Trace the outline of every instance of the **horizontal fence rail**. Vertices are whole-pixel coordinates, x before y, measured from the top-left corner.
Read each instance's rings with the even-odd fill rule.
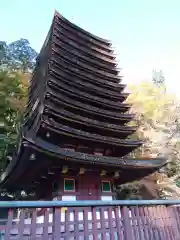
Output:
[[[40,239],[44,240],[48,239],[62,239],[70,240],[74,239],[83,240],[150,240],[180,240],[180,201],[166,200],[154,200],[148,201],[144,200],[140,201],[130,200],[132,201],[76,201],[72,202],[60,201],[13,201],[8,202],[4,201],[0,202],[0,208],[8,210],[8,218],[0,220],[0,239],[10,240],[11,239]]]

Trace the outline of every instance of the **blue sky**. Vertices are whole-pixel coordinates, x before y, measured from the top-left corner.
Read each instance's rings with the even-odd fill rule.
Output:
[[[179,82],[180,78],[180,0],[96,0],[87,1],[83,0],[33,0],[29,1],[23,0],[0,0],[0,39],[9,42],[22,38],[27,38],[30,42],[33,48],[39,51],[45,38],[52,20],[54,9],[56,9],[64,16],[78,25],[95,34],[112,40],[117,54],[118,54],[119,65],[122,69],[122,73],[124,76],[124,81],[130,83],[151,79],[153,68],[163,70],[167,84],[172,91],[180,92],[177,86]]]

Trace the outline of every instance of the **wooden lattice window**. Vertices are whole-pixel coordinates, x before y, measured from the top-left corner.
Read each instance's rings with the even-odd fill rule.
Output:
[[[64,191],[65,191],[68,192],[66,191],[71,192],[75,192],[75,181],[76,180],[67,178],[65,179],[64,180]]]
[[[102,186],[101,184],[102,188],[102,192],[111,192],[111,182],[109,181],[102,181]]]

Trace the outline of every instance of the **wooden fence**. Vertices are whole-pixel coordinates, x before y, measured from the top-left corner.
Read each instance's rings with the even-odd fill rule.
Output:
[[[50,239],[59,240],[63,239],[70,240],[74,239],[83,240],[96,240],[100,239],[105,240],[168,240],[180,240],[180,201],[153,201],[113,201],[109,202],[101,201],[84,201],[70,202],[56,201],[24,202],[0,202],[0,208],[5,208],[9,209],[8,215],[8,219],[4,220],[4,226],[2,223],[0,229],[1,233],[0,238],[5,240],[14,239],[33,239],[31,240],[40,239],[45,240]],[[18,218],[15,209],[19,209],[20,214]]]

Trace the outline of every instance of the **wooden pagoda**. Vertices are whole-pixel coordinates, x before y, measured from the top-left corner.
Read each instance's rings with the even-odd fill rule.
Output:
[[[132,114],[127,113],[131,105],[123,103],[129,95],[123,92],[125,85],[121,83],[121,79],[110,41],[100,38],[84,30],[70,22],[55,11],[54,18],[48,34],[37,60],[36,67],[34,71],[29,89],[29,98],[21,130],[19,144],[16,153],[1,178],[1,188],[11,191],[19,191],[24,190],[29,193],[33,192],[36,199],[88,200],[109,200],[114,199],[116,186],[123,183],[141,178],[157,170],[165,164],[164,158],[140,159],[131,159],[124,157],[129,153],[141,145],[141,141],[126,138],[137,130],[126,124],[134,118]]]

